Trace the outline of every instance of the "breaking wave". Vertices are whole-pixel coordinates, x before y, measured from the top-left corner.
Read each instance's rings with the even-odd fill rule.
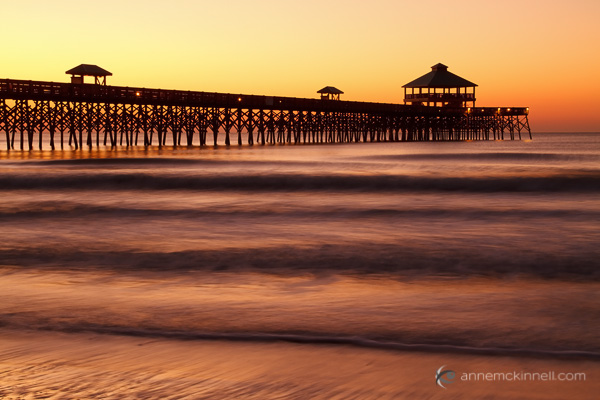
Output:
[[[389,175],[319,175],[285,174],[251,175],[242,173],[234,175],[177,175],[142,173],[82,173],[78,174],[64,173],[53,175],[23,176],[19,174],[0,176],[0,186],[5,190],[15,190],[32,189],[55,190],[75,189],[84,190],[187,190],[258,191],[370,191],[374,192],[437,191],[494,192],[600,192],[600,174],[596,171],[579,171],[572,173],[557,174],[546,176],[474,177],[436,177]]]

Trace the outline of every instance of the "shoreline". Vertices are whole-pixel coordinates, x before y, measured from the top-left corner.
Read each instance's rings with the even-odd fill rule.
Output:
[[[217,341],[190,341],[76,333],[0,331],[0,399],[120,398],[168,399],[172,398],[217,399],[237,398],[254,399],[284,398],[295,399],[330,399],[357,398],[366,399],[421,398],[469,398],[512,399],[526,396],[530,399],[594,398],[600,388],[600,382],[594,378],[600,371],[600,363],[587,360],[563,360],[520,357],[404,352],[387,352],[382,350],[336,346],[283,343],[248,343]],[[435,385],[434,372],[443,365],[458,372],[471,371],[585,372],[586,380],[582,382],[454,382],[445,390]]]
[[[197,271],[181,274],[165,271],[161,273],[117,274],[100,271],[69,271],[40,273],[29,269],[4,271],[0,268],[2,279],[0,301],[10,313],[2,315],[2,329],[29,331],[122,335],[142,339],[177,340],[224,340],[232,342],[264,343],[281,342],[397,351],[476,355],[510,355],[522,357],[600,359],[593,318],[583,326],[581,320],[595,307],[592,298],[598,287],[596,282],[563,282],[520,279],[498,280],[472,277],[458,280],[438,279],[412,279],[404,281],[339,275],[319,276],[281,276],[252,273],[209,273]],[[558,324],[569,328],[568,333],[552,329]],[[496,317],[492,320],[482,318],[481,310]],[[563,302],[553,301],[558,292],[563,294]],[[567,304],[579,304],[577,311]]]

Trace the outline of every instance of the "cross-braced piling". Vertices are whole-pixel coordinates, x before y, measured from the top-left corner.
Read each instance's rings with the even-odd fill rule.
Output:
[[[70,146],[77,149],[107,146],[199,146],[223,144],[230,146],[233,138],[238,145],[320,143],[487,140],[520,139],[523,132],[531,138],[527,107],[441,107],[332,100],[136,88],[77,83],[61,83],[0,79],[0,134],[5,137],[7,150],[43,148],[60,149]]]

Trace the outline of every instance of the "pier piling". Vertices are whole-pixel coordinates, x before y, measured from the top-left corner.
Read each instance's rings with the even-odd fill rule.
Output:
[[[231,134],[237,134],[237,145],[244,145],[244,139],[248,145],[322,143],[440,141],[521,139],[523,133],[531,137],[527,107],[476,107],[436,106],[359,102],[325,99],[312,99],[166,90],[73,83],[59,83],[2,79],[0,83],[0,136],[5,138],[7,150],[42,148],[56,149],[58,139],[61,149],[65,149],[65,138],[72,148],[79,149],[106,146],[182,146],[206,146],[206,134],[212,133],[212,145],[223,143],[228,146],[232,145]],[[143,140],[137,141],[141,133]]]

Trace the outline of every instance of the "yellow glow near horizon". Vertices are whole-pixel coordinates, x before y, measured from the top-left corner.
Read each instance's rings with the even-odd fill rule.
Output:
[[[82,63],[96,64],[114,73],[107,82],[114,85],[317,98],[316,91],[324,86],[337,86],[346,93],[341,99],[401,103],[403,99],[402,85],[429,71],[438,61],[448,65],[450,71],[478,84],[476,106],[531,107],[530,120],[534,131],[600,131],[600,81],[597,77],[600,55],[596,48],[600,38],[600,3],[596,0],[548,1],[542,0],[491,2],[470,0],[413,2],[393,0],[307,0],[300,2],[275,0],[210,2],[206,1],[106,0],[100,3],[65,0],[48,1],[25,0],[3,3],[2,8],[3,22],[0,26],[3,42],[0,78],[69,81],[63,71]]]

